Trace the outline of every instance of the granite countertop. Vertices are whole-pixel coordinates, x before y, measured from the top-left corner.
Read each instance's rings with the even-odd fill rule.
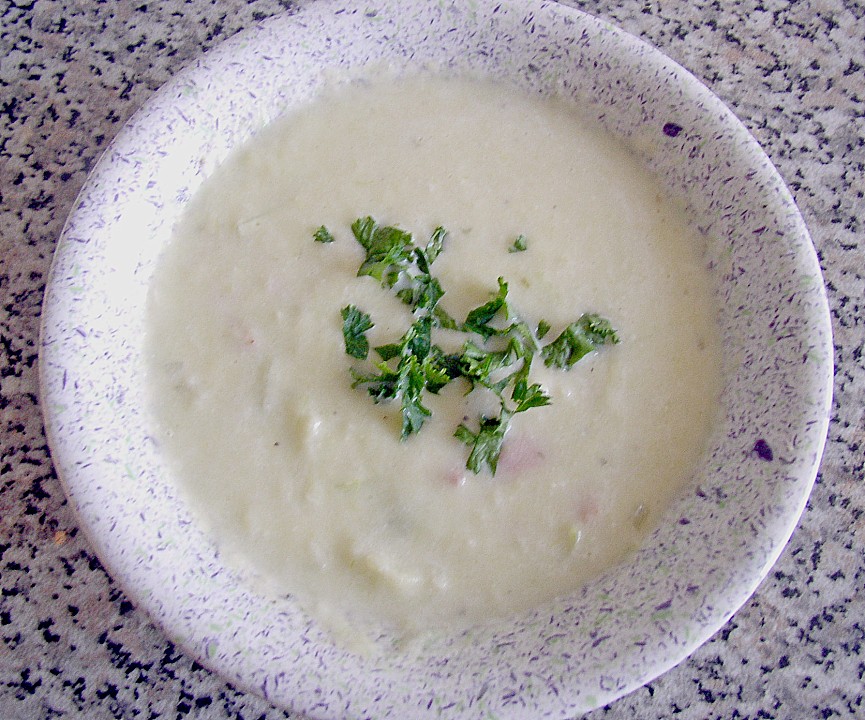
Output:
[[[138,0],[8,0],[0,4],[0,412],[0,718],[283,718],[292,716],[231,687],[183,653],[129,601],[101,567],[65,498],[48,454],[38,400],[37,353],[41,301],[57,237],[89,170],[123,124],[163,83],[201,52],[240,30],[294,6],[289,0]],[[855,0],[590,0],[570,3],[651,42],[701,78],[737,113],[768,153],[791,188],[812,233],[825,274],[833,321],[836,367],[832,421],[821,471],[806,511],[785,552],[750,601],[716,636],[677,668],[588,718],[865,718],[865,244],[865,5]]]

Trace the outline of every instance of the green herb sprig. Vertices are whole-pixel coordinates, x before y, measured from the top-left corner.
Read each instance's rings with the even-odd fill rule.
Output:
[[[494,476],[510,421],[515,414],[550,404],[550,397],[540,385],[529,380],[532,363],[538,355],[546,366],[567,369],[602,345],[619,343],[619,338],[609,321],[595,314],[584,314],[547,345],[541,343],[552,327],[542,319],[534,331],[508,303],[508,282],[499,277],[497,291],[489,301],[469,311],[464,321],[459,323],[438,304],[445,292],[430,268],[444,249],[448,231],[438,226],[423,247],[415,245],[412,234],[394,226],[381,226],[370,216],[357,219],[350,228],[366,254],[356,275],[373,277],[383,288],[391,290],[412,310],[413,322],[397,341],[373,348],[379,359],[364,371],[351,367],[352,387],[365,387],[374,402],[397,401],[401,404],[401,440],[419,432],[432,413],[424,404],[424,393],[436,394],[449,383],[461,377],[469,384],[470,392],[480,387],[494,394],[500,403],[498,416],[479,418],[476,431],[461,423],[455,430],[454,436],[471,448],[465,467],[478,474],[486,468]],[[370,347],[366,334],[374,325],[370,316],[352,304],[341,309],[345,353],[361,361],[368,358]],[[468,334],[459,353],[445,353],[433,340],[434,328],[455,330]],[[313,234],[317,242],[333,242],[333,234],[323,225]],[[523,253],[527,248],[525,236],[519,235],[510,251]]]
[[[520,234],[514,239],[513,243],[509,247],[507,252],[511,253],[525,252],[528,248],[528,239],[524,234]]]

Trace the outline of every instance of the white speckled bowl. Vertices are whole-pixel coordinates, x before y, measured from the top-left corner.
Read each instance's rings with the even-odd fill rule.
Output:
[[[816,474],[827,428],[833,366],[828,310],[816,255],[794,202],[767,157],[726,107],[684,70],[648,46],[609,25],[562,6],[536,0],[452,2],[372,0],[366,3],[320,1],[236,37],[204,57],[152,98],[120,134],[92,174],[62,234],[45,300],[41,373],[46,423],[54,462],[98,555],[126,592],[190,653],[237,685],[316,718],[483,718],[568,717],[611,701],[666,671],[712,635],[747,599],[778,556],[800,516]],[[278,115],[313,95],[326,68],[350,68],[385,60],[396,66],[432,63],[485,73],[543,92],[561,88],[639,152],[672,194],[685,196],[694,219],[710,238],[729,376],[723,396],[724,418],[691,486],[637,556],[568,598],[523,616],[454,636],[434,638],[416,658],[393,653],[367,661],[337,648],[290,601],[265,600],[225,568],[178,498],[151,440],[143,405],[141,352],[145,296],[155,260],[189,196],[228,151]]]

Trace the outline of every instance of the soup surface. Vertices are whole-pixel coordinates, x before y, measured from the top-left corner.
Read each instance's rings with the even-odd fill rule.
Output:
[[[294,594],[309,611],[332,623],[394,625],[411,632],[442,624],[463,624],[525,609],[571,591],[624,557],[645,539],[706,449],[720,386],[720,354],[708,277],[700,254],[701,240],[628,150],[585,122],[562,100],[537,98],[488,81],[430,76],[345,83],[269,127],[236,152],[209,178],[191,202],[157,268],[148,302],[148,384],[163,450],[184,492],[227,558],[254,571],[272,590]],[[495,295],[499,276],[509,283],[508,301],[531,326],[545,319],[552,337],[585,312],[600,313],[615,326],[621,342],[595,350],[566,371],[535,361],[531,377],[549,393],[551,404],[513,416],[495,475],[466,469],[468,447],[453,435],[460,422],[475,428],[481,415],[497,412],[490,396],[456,380],[423,401],[432,413],[418,434],[401,441],[399,402],[374,403],[364,388],[352,388],[351,370],[370,365],[345,353],[341,309],[351,304],[368,312],[375,326],[366,334],[372,347],[397,340],[411,322],[410,308],[368,276],[356,277],[365,253],[348,228],[366,214],[413,232],[421,246],[438,225],[449,231],[434,271],[445,291],[439,305],[458,320]],[[434,338],[445,346],[463,341],[454,331],[438,329]],[[316,243],[312,235],[324,224],[335,241]],[[509,252],[519,234],[526,239],[524,251]]]

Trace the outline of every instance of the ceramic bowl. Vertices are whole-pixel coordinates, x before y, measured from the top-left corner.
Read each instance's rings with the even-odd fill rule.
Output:
[[[210,52],[156,94],[117,136],[84,187],[60,239],[45,300],[41,354],[42,395],[50,447],[60,478],[101,561],[127,594],[191,655],[236,685],[315,718],[565,718],[610,702],[677,664],[721,627],[752,593],[788,541],[814,482],[827,430],[832,376],[832,346],[826,298],[815,252],[794,201],[770,161],[735,116],[690,74],[642,41],[570,8],[538,0],[451,2],[372,0],[364,4],[323,0],[243,33]],[[561,92],[634,149],[669,193],[685,199],[690,216],[708,239],[727,369],[722,418],[690,485],[637,555],[569,596],[523,615],[467,631],[435,636],[414,656],[393,652],[366,659],[337,647],[290,599],[260,596],[225,566],[180,499],[153,442],[143,400],[142,341],[145,298],[156,259],[190,196],[229,151],[285,111],[313,97],[325,74],[383,62],[406,70],[426,63],[494,77],[540,93]]]

